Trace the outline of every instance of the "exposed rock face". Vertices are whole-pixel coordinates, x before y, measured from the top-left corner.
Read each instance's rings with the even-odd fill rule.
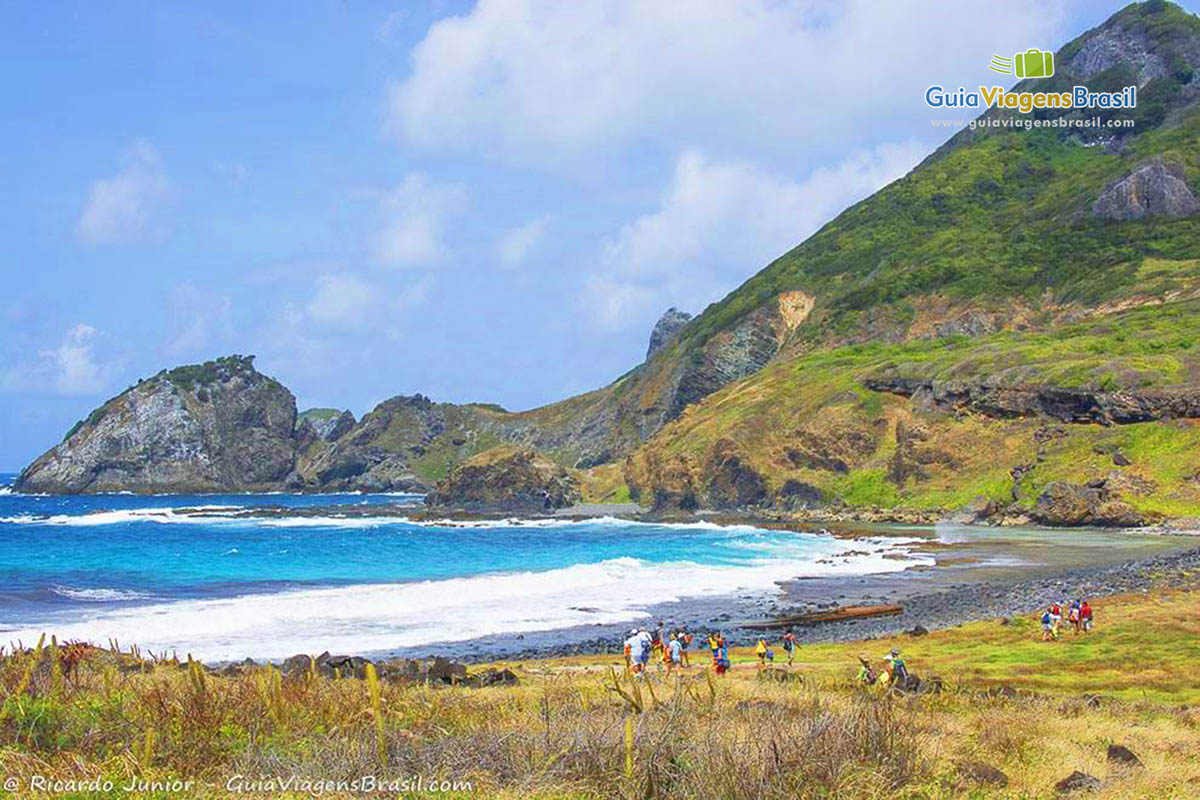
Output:
[[[302,421],[311,424],[317,436],[326,441],[335,441],[356,425],[356,419],[350,411],[346,410],[336,415],[329,415],[321,417],[306,418],[305,414],[300,415]]]
[[[506,446],[501,446],[481,453],[454,468],[427,497],[429,505],[521,511],[549,510],[567,507],[580,502],[579,482],[569,471],[531,450]]]
[[[1200,204],[1187,183],[1183,168],[1176,164],[1168,164],[1159,159],[1155,159],[1110,186],[1098,197],[1093,206],[1093,214],[1106,219],[1121,221],[1139,219],[1148,216],[1180,217],[1197,213],[1200,209]]]
[[[791,466],[844,474],[874,452],[878,443],[875,433],[866,428],[850,425],[836,425],[825,431],[820,431],[807,427],[797,430],[781,446],[783,456]]]
[[[688,406],[734,381],[752,374],[763,368],[778,352],[789,334],[807,319],[814,306],[815,299],[804,291],[785,292],[749,314],[730,329],[718,333],[701,348],[695,349],[681,366],[675,382],[675,388],[667,405],[666,420],[674,419]]]
[[[1119,24],[1106,24],[1085,40],[1079,50],[1069,62],[1067,66],[1072,75],[1085,80],[1119,65],[1129,65],[1137,70],[1138,85],[1145,85],[1149,80],[1167,75],[1167,66],[1163,58],[1149,46],[1144,34],[1132,31]]]
[[[66,439],[23,470],[16,484],[19,491],[59,493],[123,491],[150,492],[239,491],[279,487],[294,469],[296,402],[285,386],[253,369],[253,357],[232,356],[203,364],[161,372],[105,403],[67,435]]]
[[[688,313],[679,311],[676,307],[671,307],[660,317],[652,330],[646,355],[647,361],[658,350],[678,334],[681,329],[692,319],[692,315]]]
[[[896,448],[889,465],[889,479],[898,485],[902,485],[911,478],[922,480],[928,479],[930,473],[928,468],[936,465],[954,466],[955,460],[952,454],[937,446],[930,435],[929,431],[920,425],[908,423],[901,420],[897,422],[895,434]]]
[[[1144,517],[1122,500],[1105,479],[1097,479],[1083,486],[1059,481],[1048,483],[1038,498],[1033,513],[1034,519],[1046,525],[1067,526],[1135,527],[1145,524]]]
[[[713,508],[741,508],[763,504],[769,498],[765,481],[757,471],[740,456],[735,443],[726,438],[716,443],[705,466],[707,478],[707,504]]]
[[[998,418],[1013,418],[1043,415],[1065,422],[1081,423],[1126,424],[1158,420],[1200,417],[1200,388],[1150,389],[1112,392],[1041,385],[1018,384],[1006,385],[960,381],[930,381],[922,379],[882,377],[867,379],[864,384],[872,390],[912,397],[915,402],[923,402],[948,411],[967,410]]]
[[[330,440],[331,446],[315,453],[300,467],[305,486],[337,491],[425,491],[430,487],[411,470],[410,459],[423,454],[429,445],[446,430],[446,410],[422,395],[394,397],[376,407],[359,422]],[[330,433],[336,433],[346,415],[341,416]]]

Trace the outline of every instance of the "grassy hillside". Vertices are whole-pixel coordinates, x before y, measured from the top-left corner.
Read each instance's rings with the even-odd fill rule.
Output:
[[[713,678],[703,651],[693,651],[693,667],[667,680],[658,670],[638,686],[608,670],[621,667],[619,656],[596,656],[511,665],[521,684],[480,689],[328,678],[315,674],[282,679],[277,669],[257,665],[231,677],[169,662],[149,663],[101,652],[81,661],[77,674],[63,675],[46,652],[0,657],[0,770],[18,782],[0,790],[0,797],[38,796],[27,788],[37,775],[53,780],[111,779],[113,791],[67,793],[74,797],[134,797],[118,788],[132,781],[193,781],[182,797],[228,797],[234,777],[290,776],[334,782],[321,797],[360,797],[335,785],[363,777],[461,782],[444,797],[551,798],[951,798],[1052,797],[1054,784],[1077,769],[1103,781],[1097,799],[1191,797],[1200,778],[1197,660],[1200,603],[1191,592],[1107,599],[1096,604],[1096,631],[1043,644],[1033,620],[978,622],[924,637],[801,646],[789,682],[759,680],[749,648],[735,649],[731,673]],[[861,687],[854,680],[859,652],[874,660],[898,645],[914,673],[943,678],[943,692],[909,697]],[[1105,758],[1113,743],[1133,750],[1143,766],[1128,768]],[[301,790],[264,792],[264,796],[311,796]]]
[[[1037,332],[1006,331],[976,338],[958,337],[891,344],[875,342],[819,350],[772,366],[715,394],[690,409],[629,458],[626,477],[648,500],[655,489],[679,494],[690,480],[704,506],[721,499],[703,495],[717,470],[712,454],[735,452],[743,468],[760,475],[769,496],[785,503],[788,482],[815,489],[822,502],[842,501],[851,505],[923,509],[957,509],[979,498],[995,501],[1009,500],[1015,484],[1010,472],[1016,465],[1034,465],[1017,489],[1018,502],[1030,507],[1047,482],[1061,480],[1081,483],[1119,471],[1131,488],[1124,499],[1147,514],[1200,515],[1200,424],[1192,420],[1108,426],[1063,424],[1041,418],[1000,419],[976,412],[922,408],[906,398],[866,388],[867,379],[878,376],[917,377],[941,381],[985,380],[997,385],[1045,384],[1123,391],[1193,383],[1200,367],[1200,301],[1185,301],[1162,306],[1150,306]],[[902,441],[905,429],[927,432],[918,445]],[[1118,450],[1132,463],[1118,469],[1112,460]]]

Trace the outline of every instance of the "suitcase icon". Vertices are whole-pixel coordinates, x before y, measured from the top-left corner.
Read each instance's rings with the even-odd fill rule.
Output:
[[[1024,53],[1019,53],[1014,56],[1015,73],[1018,78],[1041,78],[1054,76],[1054,57],[1052,52],[1030,49]]]

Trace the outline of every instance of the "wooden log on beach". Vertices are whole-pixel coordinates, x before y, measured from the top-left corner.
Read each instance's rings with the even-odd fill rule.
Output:
[[[778,618],[771,620],[744,623],[741,627],[756,630],[767,630],[857,619],[885,616],[894,616],[903,613],[902,606],[889,604],[885,605],[839,607],[829,610]]]

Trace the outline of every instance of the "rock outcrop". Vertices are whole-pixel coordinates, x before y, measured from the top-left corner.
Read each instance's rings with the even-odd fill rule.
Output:
[[[576,504],[581,499],[578,479],[564,468],[532,450],[508,446],[501,446],[483,452],[454,467],[427,497],[428,505],[459,508],[516,511],[538,511],[559,509]]]
[[[949,411],[969,411],[993,417],[1008,419],[1020,417],[1043,416],[1070,423],[1127,424],[1167,419],[1200,418],[1200,387],[1110,391],[1044,385],[991,383],[987,381],[943,381],[901,377],[878,377],[865,380],[866,388],[911,397],[915,402]]]
[[[1036,521],[1047,525],[1064,526],[1135,527],[1145,524],[1145,518],[1127,503],[1123,501],[1106,479],[1098,479],[1081,485],[1058,481],[1047,484],[1037,499],[1032,515]]]
[[[809,317],[815,305],[814,296],[801,291],[784,292],[753,311],[727,330],[718,332],[699,347],[694,348],[679,366],[673,382],[674,388],[665,404],[665,422],[676,418],[684,409],[732,382],[752,374],[763,368],[775,357],[790,334]]]
[[[340,412],[334,409],[310,409],[299,414],[297,420],[298,428],[306,423],[311,426],[316,437],[326,441],[335,441],[353,428],[357,421],[352,413],[347,410]]]
[[[680,311],[674,307],[670,307],[657,321],[651,333],[645,360],[650,360],[653,354],[675,337],[679,332],[692,318],[691,314]]]
[[[74,427],[65,439],[24,469],[15,483],[19,492],[72,493],[122,491],[147,492],[192,492],[237,491],[280,488],[294,468],[296,452],[294,436],[296,413],[294,396],[283,385],[253,369],[253,357],[230,356],[206,363],[160,372],[107,402]]]
[[[1197,213],[1200,209],[1200,203],[1188,185],[1183,168],[1177,164],[1167,163],[1160,158],[1156,158],[1108,187],[1097,199],[1092,208],[1093,214],[1102,218],[1119,221],[1134,220],[1149,216],[1180,217]]]

